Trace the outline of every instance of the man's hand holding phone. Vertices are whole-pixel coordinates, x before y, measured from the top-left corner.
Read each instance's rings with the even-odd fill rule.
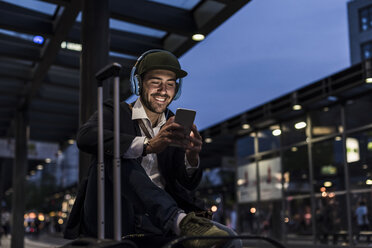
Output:
[[[185,129],[179,124],[174,122],[175,117],[172,117],[168,119],[168,120],[160,130],[158,134],[148,142],[147,153],[159,153],[161,152],[167,147],[171,144],[177,144],[177,145],[182,147],[188,144],[185,133]]]
[[[188,162],[193,166],[197,166],[198,162],[199,153],[201,150],[202,143],[202,139],[196,127],[193,123],[195,118],[196,113],[194,110],[178,108],[176,112],[175,122],[180,124],[181,125],[185,128],[186,139],[187,145],[182,147],[185,149],[185,150]],[[170,144],[172,145],[176,145],[177,147],[177,144]]]
[[[176,146],[185,149],[186,155],[189,162],[192,166],[197,166],[199,153],[201,150],[202,143],[202,139],[196,127],[193,123],[195,116],[196,112],[192,110],[182,109],[177,109],[176,116],[170,118],[155,137],[150,140],[147,149],[147,153],[159,153],[163,151],[167,146]]]

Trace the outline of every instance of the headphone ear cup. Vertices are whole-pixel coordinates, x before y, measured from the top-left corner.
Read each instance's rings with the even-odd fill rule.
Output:
[[[179,93],[178,93],[180,89],[179,87],[179,85],[180,87],[179,82],[176,83],[175,95],[173,99],[174,100],[175,100],[179,97]]]
[[[182,78],[180,78],[176,85],[176,93],[174,98],[173,99],[173,100],[177,100],[181,95],[182,91],[182,80],[183,82]]]
[[[135,86],[135,90],[134,94],[137,95],[141,94],[140,93],[141,81],[141,79],[139,75],[135,75],[134,78]]]

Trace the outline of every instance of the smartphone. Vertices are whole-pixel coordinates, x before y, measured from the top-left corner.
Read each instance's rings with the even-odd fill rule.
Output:
[[[192,125],[193,125],[196,113],[196,111],[188,109],[179,108],[176,110],[175,121],[175,122],[181,125],[186,129],[185,133],[188,134],[190,134]],[[169,144],[172,146],[179,146],[176,144]]]
[[[175,122],[181,125],[186,129],[186,133],[188,134],[191,132],[191,128],[194,122],[196,111],[188,109],[179,108],[176,110],[175,121]]]

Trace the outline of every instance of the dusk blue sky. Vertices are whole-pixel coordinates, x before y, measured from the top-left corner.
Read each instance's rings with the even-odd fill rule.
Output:
[[[206,37],[206,39],[195,46],[182,56],[180,60],[182,66],[189,74],[184,81],[181,98],[170,105],[173,112],[179,107],[195,109],[197,113],[195,123],[199,129],[204,129],[306,85],[333,74],[350,66],[347,12],[347,0],[252,0],[228,20]],[[27,5],[32,8],[45,11],[53,15],[56,6],[43,2],[27,0],[5,0],[11,2]],[[134,30],[139,28],[124,24]],[[183,4],[187,5],[189,0],[184,0]],[[109,24],[124,25],[113,22]]]
[[[197,113],[195,123],[201,130],[297,89],[342,70],[350,66],[347,12],[347,0],[253,0],[212,33],[203,41],[186,53],[180,60],[183,67],[189,72],[189,76],[185,77],[182,97],[170,105],[172,110],[181,107],[195,109]]]

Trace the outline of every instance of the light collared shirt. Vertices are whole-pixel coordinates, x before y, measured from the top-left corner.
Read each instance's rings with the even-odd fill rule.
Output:
[[[144,123],[146,128],[151,136],[154,137],[157,135],[161,128],[167,121],[164,112],[160,117],[156,126],[153,128],[151,122],[146,113],[140,98],[138,98],[135,103],[132,110],[132,120],[142,119]],[[141,164],[152,181],[160,188],[164,188],[164,182],[159,172],[157,154],[151,153],[142,158],[142,162]],[[142,156],[143,151],[143,147],[144,141],[146,137],[144,132],[140,126],[142,136],[135,137],[127,151],[124,153],[123,157],[129,159],[137,158]],[[185,164],[188,175],[191,176],[196,170],[199,166],[199,157],[197,167],[192,167],[189,163],[185,154]]]

